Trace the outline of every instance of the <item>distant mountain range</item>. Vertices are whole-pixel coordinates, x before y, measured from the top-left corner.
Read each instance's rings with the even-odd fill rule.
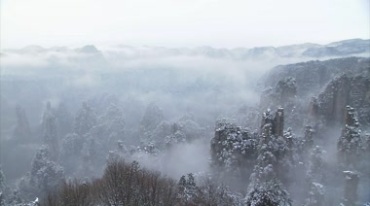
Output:
[[[59,47],[45,48],[38,46],[30,46],[16,50],[5,50],[4,53],[13,52],[24,54],[29,54],[53,52],[60,53],[67,52],[71,52],[87,54],[97,54],[102,53],[106,56],[112,56],[120,58],[132,59],[144,57],[161,57],[184,56],[203,56],[211,58],[230,58],[236,60],[263,59],[278,58],[306,58],[310,59],[315,58],[341,57],[350,56],[370,56],[370,39],[365,40],[361,39],[351,39],[331,43],[324,45],[309,43],[276,47],[237,48],[231,49],[207,47],[209,46],[190,48],[179,48],[151,47],[147,46],[137,47],[122,45],[102,50],[100,50],[93,45],[88,45],[81,48],[73,49],[65,47]]]

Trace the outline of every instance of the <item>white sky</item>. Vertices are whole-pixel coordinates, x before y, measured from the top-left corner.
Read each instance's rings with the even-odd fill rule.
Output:
[[[172,47],[190,47],[206,45],[217,47],[250,47],[271,45],[275,46],[308,42],[323,43],[352,38],[370,39],[370,9],[369,0],[1,0],[0,43],[1,48],[17,48],[29,45],[54,46],[81,46],[86,44],[107,45],[119,44],[163,46]]]

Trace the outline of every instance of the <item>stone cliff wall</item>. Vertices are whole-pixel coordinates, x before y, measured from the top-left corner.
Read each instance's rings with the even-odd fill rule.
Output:
[[[313,61],[276,67],[268,74],[264,78],[265,89],[261,96],[260,109],[272,108],[271,104],[277,107],[282,106],[286,109],[286,122],[288,126],[298,127],[308,123],[315,124],[322,121],[327,125],[339,125],[343,124],[346,105],[351,105],[358,111],[360,124],[364,126],[370,126],[370,58],[349,57],[351,58],[343,58],[324,61]],[[282,86],[281,82],[287,82],[287,78],[294,79],[294,92],[284,92],[289,90]],[[280,95],[285,93],[291,95]],[[303,119],[308,117],[308,120]]]
[[[345,111],[346,105],[350,105],[358,111],[360,124],[366,126],[370,126],[370,74],[367,70],[363,72],[358,74],[345,74],[338,77],[332,80],[318,97],[319,107],[319,112],[324,118],[327,123],[332,124],[343,124],[345,117]]]
[[[356,73],[360,72],[369,67],[370,63],[370,58],[348,57],[350,58],[346,58],[334,59],[323,61],[312,61],[294,64],[278,66],[274,68],[266,75],[261,79],[262,83],[264,89],[271,87],[275,87],[278,83],[280,81],[287,77],[291,77],[295,79],[297,87],[297,96],[300,97],[314,96],[318,94],[333,78],[339,75],[347,73]]]

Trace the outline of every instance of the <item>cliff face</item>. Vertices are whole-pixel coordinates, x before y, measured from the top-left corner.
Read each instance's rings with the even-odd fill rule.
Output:
[[[359,120],[362,125],[366,126],[370,126],[370,66],[367,70],[360,73],[354,74],[344,74],[333,79],[319,95],[318,97],[319,109],[319,113],[323,116],[325,121],[330,124],[343,124],[345,117],[345,109],[347,105],[351,105],[353,107],[358,111],[359,115]]]
[[[360,124],[364,126],[370,126],[370,58],[363,58],[351,57],[321,61],[313,61],[276,67],[263,78],[264,86],[264,91],[261,96],[260,110],[263,110],[272,105],[285,107],[286,111],[288,126],[300,126],[295,124],[306,124],[310,122],[314,124],[321,121],[328,125],[342,124],[344,120],[345,109],[347,105],[350,105],[358,111]],[[290,118],[295,118],[297,112],[300,114],[306,114],[312,119],[298,121]],[[294,85],[293,90],[286,86],[282,87],[282,85]],[[294,84],[287,84],[286,82],[294,82]],[[269,101],[269,105],[265,104]]]
[[[341,74],[348,73],[358,73],[362,71],[370,65],[370,59],[368,58],[350,57],[348,58],[333,59],[324,61],[312,61],[294,64],[278,66],[274,68],[262,79],[264,88],[273,87],[280,81],[287,77],[291,77],[295,79],[297,87],[297,96],[300,97],[314,96],[318,94],[333,78]]]

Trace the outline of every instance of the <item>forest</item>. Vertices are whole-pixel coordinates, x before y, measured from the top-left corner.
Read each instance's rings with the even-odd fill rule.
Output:
[[[203,206],[370,206],[370,40],[351,39],[325,45],[307,44],[278,47],[260,47],[249,49],[218,49],[210,47],[188,48],[140,47],[120,46],[101,50],[92,45],[79,48],[30,46],[22,49],[5,50],[1,55],[1,83],[0,206],[33,206],[39,205],[58,206],[119,206],[124,205]]]

